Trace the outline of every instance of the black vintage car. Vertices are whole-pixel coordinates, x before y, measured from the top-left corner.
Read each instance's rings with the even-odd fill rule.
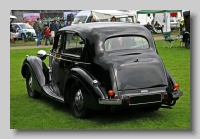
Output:
[[[28,95],[32,98],[40,98],[42,93],[62,103],[69,103],[74,116],[78,118],[84,118],[89,115],[90,110],[102,110],[111,109],[112,111],[116,109],[125,109],[144,108],[150,110],[157,110],[161,107],[172,107],[183,93],[179,90],[179,86],[167,70],[157,52],[153,37],[149,31],[142,25],[130,23],[108,22],[94,22],[96,23],[81,24],[65,27],[59,30],[56,34],[53,47],[48,54],[42,50],[39,51],[37,56],[27,56],[24,61],[21,71],[22,76],[26,79],[26,84]],[[49,55],[49,67],[42,61]]]

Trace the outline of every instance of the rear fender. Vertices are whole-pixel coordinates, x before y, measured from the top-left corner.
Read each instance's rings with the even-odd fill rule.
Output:
[[[69,102],[70,94],[70,87],[72,82],[73,84],[73,81],[77,81],[82,85],[84,86],[85,90],[82,91],[83,96],[84,100],[84,103],[85,107],[93,109],[105,109],[105,106],[101,105],[98,104],[98,98],[105,98],[103,89],[99,87],[100,83],[93,77],[92,77],[87,73],[83,70],[79,68],[72,68],[70,73],[66,76],[65,81],[64,89],[65,95],[65,101]],[[98,82],[96,83],[95,84],[95,79]]]
[[[35,56],[28,56],[24,61],[22,66],[21,73],[24,78],[26,78],[26,73],[27,69],[29,69],[33,78],[33,86],[36,91],[41,92],[41,87],[45,85],[45,77],[43,72],[42,61],[41,59]]]
[[[179,96],[182,96],[183,94],[183,92],[179,89],[176,91],[174,91],[174,84],[176,84],[176,82],[168,71],[165,72],[167,72],[168,82],[169,83],[167,93],[168,91],[168,93],[171,98],[169,99],[178,100]]]

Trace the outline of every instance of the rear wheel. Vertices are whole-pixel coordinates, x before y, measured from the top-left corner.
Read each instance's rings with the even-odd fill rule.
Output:
[[[40,98],[41,97],[41,93],[38,92],[33,89],[33,79],[29,69],[28,69],[26,73],[26,84],[27,90],[29,97],[34,98]]]
[[[187,35],[185,38],[185,47],[188,49],[190,49],[190,35]]]
[[[70,93],[71,94],[70,97],[70,107],[74,116],[78,118],[85,118],[87,115],[88,108],[87,110],[84,106],[84,100],[81,88],[77,82],[74,82],[72,85]]]

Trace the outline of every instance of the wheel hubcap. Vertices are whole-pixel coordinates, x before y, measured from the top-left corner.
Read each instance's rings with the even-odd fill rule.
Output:
[[[83,98],[81,90],[79,89],[75,95],[75,104],[76,106],[80,111],[83,107]]]
[[[29,80],[28,84],[29,82],[29,86],[31,89],[32,91],[32,77],[30,77]]]

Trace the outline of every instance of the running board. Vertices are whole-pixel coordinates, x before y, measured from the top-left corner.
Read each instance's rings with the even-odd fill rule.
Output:
[[[44,90],[45,94],[46,94],[54,99],[55,99],[61,102],[64,102],[64,98],[60,95],[56,93],[55,92],[53,88],[51,87],[53,86],[47,85],[46,85],[41,88]]]

